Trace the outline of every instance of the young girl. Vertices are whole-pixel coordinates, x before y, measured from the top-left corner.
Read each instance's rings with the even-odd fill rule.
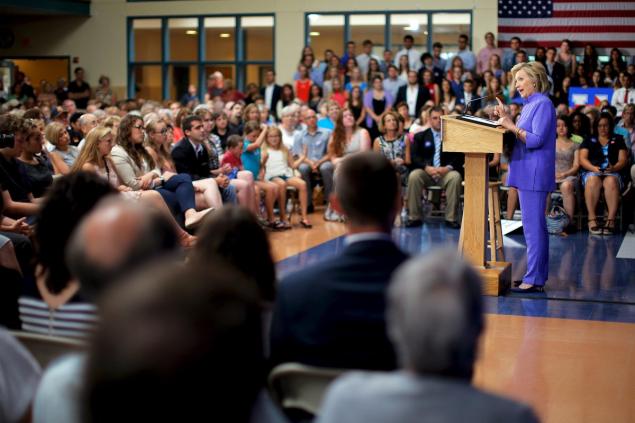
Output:
[[[263,145],[267,129],[266,125],[251,121],[246,124],[244,130],[244,137],[241,160],[245,170],[250,171],[253,175],[256,188],[256,198],[260,198],[260,190],[264,191],[265,195],[265,204],[267,219],[267,226],[272,229],[277,230],[284,229],[284,224],[274,218],[273,206],[278,195],[278,186],[274,183],[265,180],[261,171],[261,146]]]
[[[270,127],[266,131],[266,139],[262,157],[262,164],[265,169],[264,180],[274,182],[278,187],[278,199],[281,218],[285,229],[290,229],[291,227],[286,215],[286,187],[291,186],[297,188],[301,207],[301,217],[300,224],[305,228],[311,228],[312,226],[308,220],[307,215],[307,188],[304,180],[294,176],[293,169],[296,169],[303,159],[301,156],[295,163],[286,146],[282,142],[282,134],[279,128],[275,127]]]

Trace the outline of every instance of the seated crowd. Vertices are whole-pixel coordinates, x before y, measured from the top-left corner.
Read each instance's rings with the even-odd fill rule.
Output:
[[[495,48],[493,34],[485,35],[488,46],[476,55],[469,51],[467,35],[459,36],[459,53],[445,60],[438,42],[431,53],[418,54],[409,35],[401,51],[374,57],[372,41],[364,41],[360,55],[351,41],[341,58],[329,49],[319,61],[310,47],[304,48],[293,84],[277,85],[275,71],[267,71],[265,85],[240,92],[218,72],[210,76],[205,101],[200,104],[194,87],[177,103],[141,99],[117,101],[105,76],[93,93],[77,67],[74,81],[37,94],[24,74],[17,75],[11,98],[0,106],[0,325],[31,332],[90,340],[89,351],[50,368],[38,386],[35,366],[15,366],[17,380],[34,381],[14,404],[11,422],[25,416],[37,387],[32,413],[36,421],[109,421],[123,417],[108,404],[119,400],[130,412],[123,420],[195,418],[206,413],[227,421],[286,421],[263,391],[266,372],[276,364],[293,361],[316,366],[407,371],[378,377],[361,373],[337,383],[327,398],[323,421],[403,420],[444,406],[450,421],[476,420],[536,421],[529,409],[469,387],[482,320],[476,277],[455,257],[436,257],[465,270],[448,276],[432,260],[403,264],[408,258],[389,238],[398,214],[406,227],[420,226],[423,221],[422,193],[432,185],[445,190],[445,225],[458,229],[464,155],[442,151],[441,116],[464,112],[489,118],[497,97],[507,103],[515,119],[523,107],[508,70],[529,57],[516,38],[507,52]],[[613,49],[608,64],[599,64],[593,46],[587,46],[580,64],[566,39],[560,48],[536,49],[536,60],[542,61],[552,81],[552,100],[558,112],[555,172],[566,213],[573,222],[577,192],[583,192],[590,234],[613,235],[623,190],[635,179],[635,87],[635,65],[626,65],[619,50]],[[316,185],[323,186],[324,220],[347,222],[346,250],[338,257],[277,281],[265,230],[291,230],[293,210],[299,208],[298,228],[311,229],[310,214],[322,206],[313,195]],[[472,404],[482,401],[493,406],[455,409],[439,399],[384,408],[381,415],[372,408],[395,387],[422,394],[441,389]],[[614,87],[611,103],[569,109],[569,87]],[[509,157],[504,153],[490,156],[490,177],[505,180]],[[510,187],[506,215],[512,218],[518,197]],[[452,313],[440,310],[432,296],[438,295]],[[432,341],[440,328],[449,330],[447,339]],[[602,192],[608,213],[597,213]],[[194,389],[202,383],[210,387],[205,393]],[[391,278],[390,297],[384,298]]]

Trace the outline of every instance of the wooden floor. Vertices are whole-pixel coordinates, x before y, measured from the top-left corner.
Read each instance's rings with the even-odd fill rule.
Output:
[[[533,406],[541,421],[550,423],[589,422],[635,423],[635,324],[545,317],[528,317],[488,313],[486,329],[481,344],[474,382],[479,387],[520,400]],[[344,234],[344,224],[324,222],[320,214],[315,213],[310,218],[315,228],[308,230],[295,225],[291,231],[271,233],[272,252],[276,260],[282,260],[305,251]]]

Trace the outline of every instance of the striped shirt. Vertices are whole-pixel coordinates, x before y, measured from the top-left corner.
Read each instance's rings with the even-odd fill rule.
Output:
[[[73,302],[73,299],[69,302],[55,309],[50,308],[43,300],[26,296],[21,296],[18,301],[20,318],[22,322],[22,330],[30,332],[53,336],[80,338],[86,337],[93,332],[98,322],[97,309],[94,304],[79,301]]]

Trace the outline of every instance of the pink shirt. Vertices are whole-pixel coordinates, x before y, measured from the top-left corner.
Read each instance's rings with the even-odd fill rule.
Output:
[[[489,61],[492,54],[497,54],[499,57],[502,65],[503,54],[502,50],[498,48],[494,48],[487,46],[479,50],[477,57],[477,71],[480,75],[489,68]]]

